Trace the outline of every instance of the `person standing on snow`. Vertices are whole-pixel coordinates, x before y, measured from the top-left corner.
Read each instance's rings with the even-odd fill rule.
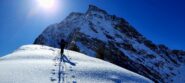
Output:
[[[61,39],[60,46],[61,50],[60,54],[61,52],[61,55],[63,55],[64,49],[67,43],[64,39]]]
[[[74,66],[77,65],[75,63],[70,61],[63,53],[64,52],[64,48],[67,46],[67,42],[63,39],[62,38],[60,44],[61,52],[61,56],[60,61],[66,62]]]

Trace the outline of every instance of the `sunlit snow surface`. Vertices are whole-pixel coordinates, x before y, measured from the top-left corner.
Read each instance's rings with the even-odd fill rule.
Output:
[[[58,58],[60,57],[60,53],[59,55],[60,50],[58,49],[45,46],[35,45],[26,45],[19,48],[19,49],[14,52],[10,54],[0,58],[0,83],[58,83],[59,79],[58,76],[59,66],[59,62]],[[74,65],[73,65],[68,62],[62,63],[62,67],[64,67],[61,71],[61,83],[151,83],[153,82],[144,77],[127,70],[107,62],[94,58],[87,56],[83,54],[72,51],[66,50],[65,49],[64,53],[70,61],[70,62],[76,64]]]

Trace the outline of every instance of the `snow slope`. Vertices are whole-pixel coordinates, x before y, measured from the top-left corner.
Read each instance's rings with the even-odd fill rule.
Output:
[[[66,50],[65,49],[64,53],[67,57],[64,61],[60,62],[59,57],[60,57],[59,53],[60,51],[59,49],[45,46],[37,45],[26,45],[19,48],[19,49],[14,52],[10,54],[0,58],[0,83],[58,83],[59,79],[58,77],[60,76],[60,82],[63,83],[126,83],[152,83],[152,81],[144,77],[132,72],[107,62],[94,58],[87,56],[83,54],[72,51]],[[60,67],[60,71],[61,71],[59,75],[59,65]]]

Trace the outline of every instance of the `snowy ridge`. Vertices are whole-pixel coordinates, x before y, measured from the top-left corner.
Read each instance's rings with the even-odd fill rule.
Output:
[[[14,52],[10,54],[0,58],[0,72],[1,70],[0,78],[0,82],[3,83],[58,83],[59,80],[58,75],[58,71],[59,63],[58,58],[60,57],[59,54],[59,49],[46,46],[36,45],[26,45],[19,48],[19,49]],[[65,62],[62,65],[65,69],[64,68],[62,72],[61,70],[61,78],[64,78],[63,82],[61,79],[61,83],[126,83],[130,82],[135,83],[152,83],[152,81],[144,77],[132,72],[107,62],[94,58],[88,56],[80,53],[68,50],[65,50],[64,54],[65,54],[70,61],[70,62]],[[70,63],[74,63],[76,65],[71,65]]]
[[[152,42],[146,38],[141,34],[124,19],[114,15],[110,15],[104,10],[92,5],[90,5],[86,13],[80,13],[74,12],[67,16],[62,22],[52,25],[45,29],[43,33],[38,36],[33,44],[39,44],[59,48],[59,44],[61,39],[66,39],[68,43],[68,48],[72,50],[80,52],[93,57],[97,57],[115,64],[121,67],[132,71],[149,78],[156,82],[160,82],[164,83],[175,82],[173,78],[177,75],[176,71],[181,65],[185,63],[185,52],[181,50],[175,50],[171,49],[164,45],[157,45]]]

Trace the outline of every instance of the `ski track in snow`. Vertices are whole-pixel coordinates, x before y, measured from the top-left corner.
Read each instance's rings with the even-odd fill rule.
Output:
[[[55,75],[56,74],[58,78],[57,77],[57,79],[55,77],[51,77],[51,81],[53,81],[53,82],[58,80],[58,83],[77,83],[75,80],[72,80],[72,82],[69,81],[71,80],[68,80],[66,79],[70,77],[70,79],[75,78],[75,75],[69,76],[67,73],[66,69],[68,69],[68,66],[65,64],[70,64],[69,69],[69,71],[73,71],[73,66],[77,65],[69,60],[71,60],[71,58],[69,56],[65,55],[61,56],[59,52],[57,52],[55,53],[54,51],[53,55],[57,56],[53,59],[54,63],[54,66],[57,68],[53,69],[52,70],[52,75]],[[56,71],[57,69],[58,67],[58,71]]]

